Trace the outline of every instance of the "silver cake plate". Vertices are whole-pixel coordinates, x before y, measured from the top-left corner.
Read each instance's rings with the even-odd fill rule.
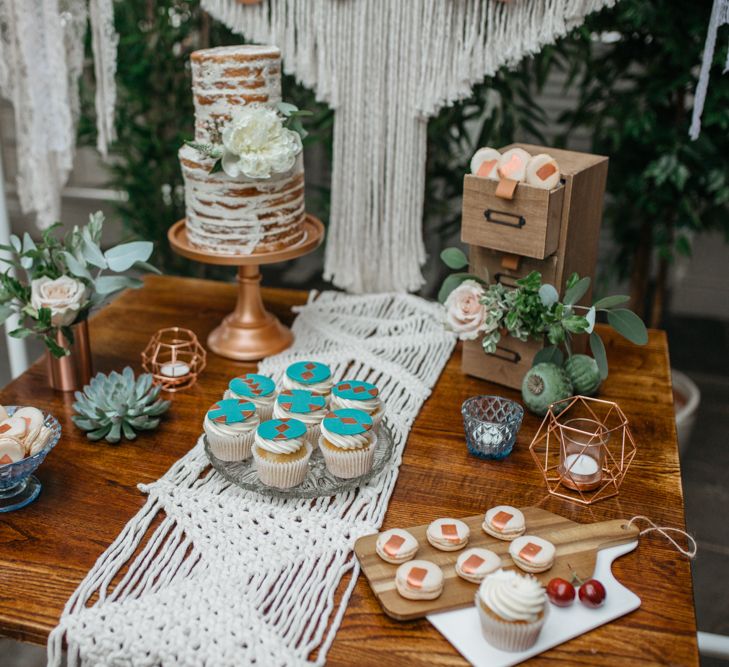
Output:
[[[342,479],[335,476],[327,469],[323,456],[318,446],[314,447],[309,463],[309,472],[303,483],[290,489],[280,489],[263,484],[258,477],[253,456],[244,461],[228,462],[220,460],[212,453],[206,435],[203,439],[205,452],[213,468],[227,480],[243,489],[272,497],[307,499],[333,495],[357,489],[382,472],[388,463],[392,460],[395,448],[392,433],[389,427],[382,422],[376,431],[378,437],[372,469],[364,475],[349,479]]]

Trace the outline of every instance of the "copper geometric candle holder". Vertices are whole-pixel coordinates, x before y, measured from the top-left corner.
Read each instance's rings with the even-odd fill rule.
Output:
[[[150,340],[142,354],[142,363],[144,370],[152,375],[154,383],[161,386],[166,392],[174,392],[187,389],[194,385],[206,364],[206,351],[199,342],[195,333],[188,329],[177,327],[160,329]]]
[[[550,494],[582,504],[587,505],[618,495],[620,486],[637,450],[625,415],[617,403],[584,396],[576,396],[556,402],[551,406],[530,446],[530,451],[543,476]]]

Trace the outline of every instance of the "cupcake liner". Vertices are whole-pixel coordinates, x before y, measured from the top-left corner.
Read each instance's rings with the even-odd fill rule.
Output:
[[[548,611],[548,605],[545,606],[543,614],[541,618],[531,623],[503,621],[497,618],[492,614],[487,613],[482,607],[477,592],[475,600],[475,604],[478,610],[483,634],[488,643],[501,650],[511,652],[520,652],[528,649],[535,644],[546,619]]]
[[[213,455],[220,460],[229,462],[246,460],[250,457],[255,434],[255,429],[235,435],[222,435],[214,433],[209,430],[204,425],[204,429]]]
[[[377,435],[374,434],[373,442],[368,447],[355,450],[340,450],[336,451],[323,445],[323,436],[320,436],[318,442],[328,470],[334,475],[340,478],[347,479],[358,477],[365,474],[371,470],[374,462],[374,456],[377,443]]]
[[[258,475],[261,482],[266,485],[281,489],[291,488],[299,485],[304,481],[308,473],[309,468],[308,464],[313,449],[311,443],[305,441],[305,446],[308,454],[303,458],[290,461],[274,461],[262,458],[258,455],[255,446],[253,449],[253,457],[255,461]]]
[[[261,422],[269,420],[273,418],[273,408],[275,401],[276,393],[271,394],[269,404],[261,405],[257,403],[253,399],[249,398],[245,399],[252,402],[256,408],[256,412],[259,417]],[[224,399],[235,398],[240,398],[236,395],[232,393],[230,389],[226,389],[223,396]]]

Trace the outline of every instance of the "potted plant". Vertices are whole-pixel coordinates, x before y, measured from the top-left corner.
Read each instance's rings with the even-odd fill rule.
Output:
[[[130,269],[157,272],[147,261],[153,250],[152,242],[138,241],[118,245],[103,252],[99,247],[105,218],[100,211],[90,215],[88,224],[80,228],[76,226],[62,238],[57,235],[60,222],[44,231],[38,244],[26,233],[23,239],[11,234],[10,245],[0,245],[6,255],[0,258],[9,268],[0,275],[0,324],[15,312],[21,324],[9,334],[17,338],[38,337],[47,347],[48,379],[52,388],[66,391],[81,389],[90,379],[92,370],[87,320],[92,309],[122,289],[142,287],[141,279],[122,274]]]
[[[590,287],[590,278],[574,274],[568,278],[563,296],[552,284],[543,283],[541,274],[536,271],[516,281],[516,288],[510,289],[498,283],[488,284],[477,276],[466,272],[455,273],[445,279],[438,296],[445,307],[446,326],[464,340],[480,339],[485,354],[494,354],[502,337],[510,336],[522,341],[531,339],[546,340],[547,344],[536,353],[522,388],[525,403],[533,412],[544,412],[549,403],[575,394],[594,395],[598,391],[600,384],[608,375],[608,364],[604,343],[594,328],[598,314],[603,314],[612,328],[634,344],[643,345],[648,341],[646,326],[635,313],[624,307],[630,297],[623,295],[606,296],[589,306],[578,305]],[[446,248],[440,256],[449,268],[459,270],[468,267],[467,256],[459,248]],[[592,358],[582,354],[574,354],[573,336],[588,335]],[[545,375],[540,375],[530,389],[528,381],[533,370],[536,375],[549,373],[549,383],[554,389],[548,393],[551,400],[546,401]],[[539,386],[538,396],[533,390],[534,386]],[[538,370],[543,365],[554,367]]]

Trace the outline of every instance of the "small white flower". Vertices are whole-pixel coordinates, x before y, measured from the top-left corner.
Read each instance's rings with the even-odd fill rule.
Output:
[[[88,290],[84,283],[68,276],[62,276],[54,280],[47,277],[42,277],[31,281],[31,304],[33,308],[38,309],[42,307],[51,309],[53,327],[66,326],[73,323],[81,309],[87,305],[88,295]]]
[[[446,321],[450,330],[458,334],[460,340],[471,340],[476,339],[483,328],[486,316],[486,309],[480,300],[484,294],[484,290],[481,284],[473,280],[465,280],[449,294],[444,304],[446,311]]]
[[[226,174],[234,178],[242,176],[250,178],[265,179],[276,173],[284,173],[291,170],[294,166],[296,158],[303,149],[299,134],[284,127],[282,119],[276,111],[264,106],[254,104],[242,107],[231,119],[223,129],[221,137],[224,149],[222,160],[222,167]]]

